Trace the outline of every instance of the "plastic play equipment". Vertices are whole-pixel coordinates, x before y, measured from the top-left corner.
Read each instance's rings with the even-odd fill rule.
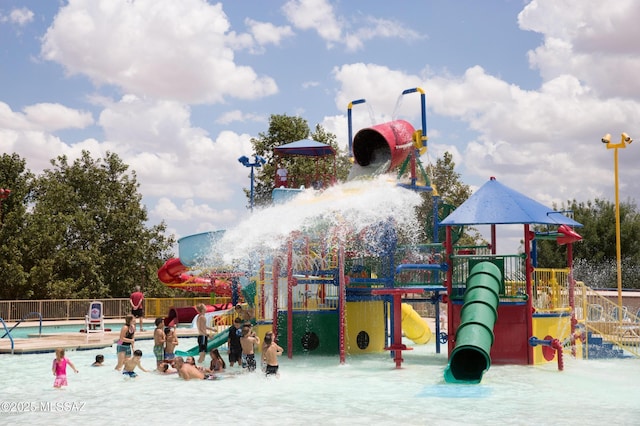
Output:
[[[413,135],[415,130],[411,124],[403,120],[398,120],[390,122],[384,123],[360,130],[355,136],[353,140],[353,153],[355,161],[361,166],[381,165],[388,161],[389,165],[388,170],[394,169],[402,163],[412,151],[413,145]]]
[[[409,303],[402,303],[402,329],[404,332],[405,336],[417,344],[425,344],[429,342],[432,336],[432,333],[427,323],[413,308]]]
[[[494,341],[493,329],[497,318],[497,312],[502,276],[500,269],[489,261],[477,263],[472,269],[468,279],[460,321],[460,325],[456,332],[455,347],[449,359],[449,363],[444,372],[445,381],[449,383],[479,383],[491,364],[490,351]]]
[[[228,339],[228,330],[224,331],[216,334],[209,339],[207,346],[207,353],[214,349],[219,347],[226,343]],[[197,345],[185,351],[180,351],[178,350],[175,352],[176,356],[197,356],[199,353],[199,348]]]
[[[188,273],[189,269],[183,262],[181,258],[171,258],[159,269],[157,274],[159,279],[169,287],[176,288],[186,291],[202,293],[213,293],[218,296],[227,297],[232,297],[233,289],[229,279],[243,275],[242,273],[224,272],[218,272],[212,273],[208,276],[195,276]]]
[[[186,307],[171,307],[167,315],[164,319],[165,326],[174,326],[180,323],[192,323],[194,319],[198,314],[197,308],[194,306],[190,306]],[[229,313],[233,308],[233,303],[220,303],[222,304],[209,305],[205,305],[206,309],[205,316],[208,316],[208,321],[213,316],[223,315]]]

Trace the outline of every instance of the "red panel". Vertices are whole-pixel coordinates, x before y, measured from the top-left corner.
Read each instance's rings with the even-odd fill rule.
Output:
[[[511,364],[528,365],[528,340],[530,336],[527,335],[527,312],[526,305],[510,305],[501,304],[498,308],[498,319],[494,327],[494,341],[490,355],[492,364]],[[454,332],[450,334],[449,349],[450,354],[455,346],[454,340],[455,334],[460,322],[460,312],[463,304],[453,304],[453,320]]]

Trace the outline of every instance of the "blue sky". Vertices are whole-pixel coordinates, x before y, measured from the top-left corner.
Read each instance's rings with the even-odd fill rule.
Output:
[[[433,162],[446,151],[452,152],[463,181],[477,189],[491,176],[545,204],[600,198],[613,200],[613,155],[599,141],[606,132],[619,142],[621,131],[640,138],[640,25],[640,3],[635,1],[549,0],[429,1],[374,2],[361,0],[228,1],[217,3],[198,0],[72,0],[68,1],[2,0],[0,7],[0,149],[26,158],[28,168],[37,173],[48,167],[50,159],[63,154],[74,160],[85,149],[98,158],[108,151],[116,152],[137,174],[152,224],[163,220],[177,237],[211,230],[230,229],[249,214],[242,188],[249,187],[248,171],[236,159],[251,154],[250,138],[266,131],[270,114],[298,115],[335,133],[341,146],[347,148],[347,102],[365,97],[378,123],[401,117],[419,127],[419,100],[406,99],[397,113],[393,111],[402,90],[418,86],[427,92],[429,153],[422,161]],[[620,153],[620,198],[638,200],[640,189],[639,149],[633,144]],[[517,248],[521,230],[498,230],[501,252]],[[354,130],[372,125],[367,109],[354,109]]]

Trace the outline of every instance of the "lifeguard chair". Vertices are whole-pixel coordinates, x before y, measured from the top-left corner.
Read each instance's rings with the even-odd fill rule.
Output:
[[[92,333],[104,333],[105,330],[104,325],[103,306],[102,302],[98,301],[92,301],[90,305],[88,314],[85,317],[85,331],[87,334]]]

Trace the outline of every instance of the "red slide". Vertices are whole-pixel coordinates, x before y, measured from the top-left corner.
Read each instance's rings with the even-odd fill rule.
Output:
[[[180,284],[187,283],[206,284],[210,284],[211,280],[207,278],[195,277],[186,273],[188,270],[186,266],[182,264],[179,258],[171,258],[165,262],[165,264],[159,269],[157,274],[160,281],[166,284]]]
[[[191,323],[198,312],[195,306],[190,306],[188,307],[171,307],[166,318],[164,318],[164,322],[165,326],[174,326],[180,323]],[[233,303],[219,303],[221,304],[205,305],[207,313],[216,311],[233,309]]]
[[[230,279],[244,274],[240,273],[231,272],[223,273],[217,273],[212,276],[199,277],[188,274],[188,268],[182,264],[179,258],[171,258],[159,269],[157,274],[160,281],[173,288],[177,288],[186,291],[202,293],[214,293],[218,296],[225,297],[232,297],[232,291]]]

